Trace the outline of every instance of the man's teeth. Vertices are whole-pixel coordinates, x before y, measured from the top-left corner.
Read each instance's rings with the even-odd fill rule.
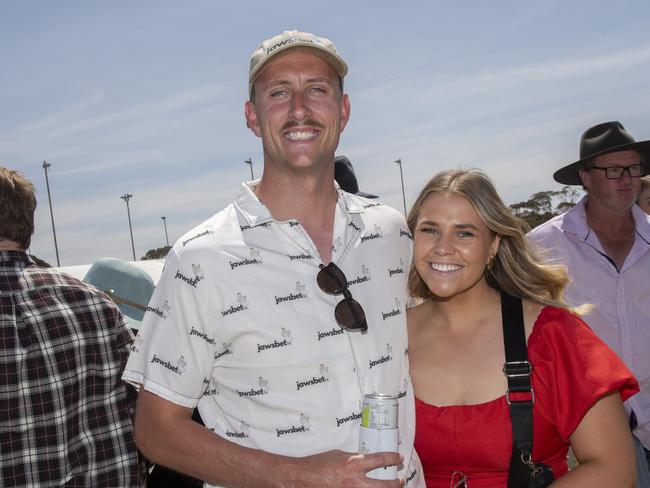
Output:
[[[431,263],[430,265],[432,269],[442,272],[447,272],[456,271],[462,268],[463,267],[459,265],[449,264],[445,264]]]
[[[289,131],[285,134],[288,139],[293,140],[297,140],[302,141],[311,139],[316,136],[316,131]]]

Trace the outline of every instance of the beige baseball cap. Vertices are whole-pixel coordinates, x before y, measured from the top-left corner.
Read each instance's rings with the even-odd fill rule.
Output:
[[[320,57],[333,67],[342,80],[348,71],[347,64],[338,53],[334,44],[328,39],[316,36],[310,33],[302,32],[295,30],[291,31],[286,31],[262,42],[258,48],[253,52],[250,59],[249,80],[249,96],[252,92],[254,82],[263,69],[273,57],[289,49],[300,48],[312,50],[314,54]]]

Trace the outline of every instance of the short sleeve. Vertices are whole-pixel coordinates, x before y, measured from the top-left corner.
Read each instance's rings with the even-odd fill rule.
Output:
[[[148,306],[142,325],[136,337],[122,379],[182,406],[194,408],[204,392],[214,366],[216,340],[209,328],[215,321],[213,309],[207,301],[216,302],[216,298],[208,300],[202,290],[205,284],[202,272],[195,274],[198,269],[196,259],[180,259],[173,249],[168,255],[163,273]]]
[[[576,315],[567,310],[549,307],[542,310],[536,322],[528,342],[529,359],[533,365],[533,386],[539,411],[554,425],[562,439],[566,442],[573,433],[589,409],[601,398],[618,390],[623,402],[639,391],[638,382],[632,373],[618,356]]]

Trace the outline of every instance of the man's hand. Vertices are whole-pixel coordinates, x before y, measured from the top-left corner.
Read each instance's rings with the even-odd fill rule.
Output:
[[[366,473],[380,467],[395,465],[400,466],[403,460],[400,454],[389,452],[362,455],[335,450],[296,459],[280,466],[277,473],[280,484],[286,488],[302,487],[309,488],[323,487],[342,488],[398,488],[405,485],[403,480],[377,480],[366,477]]]

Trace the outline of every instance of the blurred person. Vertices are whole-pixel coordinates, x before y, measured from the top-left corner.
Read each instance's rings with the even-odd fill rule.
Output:
[[[131,263],[116,258],[106,257],[95,261],[84,276],[83,281],[93,285],[108,294],[117,305],[134,334],[140,328],[145,311],[154,290],[154,281],[147,272]]]
[[[647,351],[650,343],[650,289],[647,285],[650,272],[650,217],[635,204],[641,185],[641,178],[647,170],[650,141],[636,141],[620,122],[614,121],[599,124],[586,130],[580,139],[580,159],[556,171],[553,176],[556,181],[565,185],[582,185],[587,193],[573,209],[542,224],[530,233],[530,237],[552,262],[565,265],[571,280],[566,290],[566,299],[569,305],[591,303],[596,306],[587,319],[594,332],[618,354],[638,379],[641,391],[625,403],[635,441],[638,471],[638,487],[650,488],[650,356]]]
[[[372,487],[424,486],[419,461],[413,450],[414,401],[408,373],[406,321],[406,266],[411,257],[411,238],[400,212],[338,189],[334,179],[334,154],[350,113],[350,101],[342,86],[348,68],[331,41],[304,32],[287,31],[263,42],[250,56],[249,99],[245,104],[246,125],[263,141],[264,169],[261,179],[244,183],[236,201],[179,239],[170,252],[138,335],[143,339],[132,352],[123,379],[141,386],[136,417],[136,439],[143,452],[153,461],[198,478],[210,486],[301,487],[333,486]],[[375,392],[399,397],[400,451],[358,455],[362,396]],[[370,470],[400,464],[399,480],[378,481],[365,476]],[[190,414],[197,405],[206,428],[191,421]]]
[[[636,204],[647,214],[650,214],[650,176],[646,176],[641,179],[641,188],[638,195]]]
[[[108,294],[112,300],[116,303],[134,334],[139,330],[147,306],[155,287],[152,278],[147,272],[131,263],[117,258],[107,257],[95,261],[84,276],[83,281],[96,287]],[[164,488],[168,487],[181,488],[202,486],[203,482],[161,466],[157,465],[152,467],[147,477],[147,488]],[[195,421],[202,422],[196,410],[192,413]],[[140,341],[137,335],[135,341]]]
[[[567,279],[563,268],[541,265],[523,236],[527,225],[506,208],[488,177],[478,170],[441,171],[428,182],[416,200],[407,219],[414,240],[413,261],[409,274],[409,292],[425,301],[408,312],[410,369],[416,398],[416,446],[429,488],[468,487],[473,488],[547,486],[554,477],[553,487],[633,487],[634,478],[634,450],[622,401],[639,390],[633,375],[619,359],[560,298]],[[581,466],[568,473],[567,452],[571,445]],[[542,475],[534,479],[545,483],[528,485],[537,469]]]
[[[35,195],[33,185],[20,173],[0,166],[0,342],[2,349],[0,356],[0,476],[3,486],[20,487],[49,486],[140,487],[144,480],[144,468],[135,445],[131,415],[135,406],[135,390],[119,380],[133,337],[117,307],[105,294],[86,284],[50,268],[38,268],[27,254],[34,228]]]
[[[355,172],[351,162],[345,155],[340,155],[335,157],[334,161],[335,165],[335,170],[334,177],[341,189],[347,192],[366,198],[374,199],[379,197],[376,195],[365,192],[359,190],[359,187]]]

